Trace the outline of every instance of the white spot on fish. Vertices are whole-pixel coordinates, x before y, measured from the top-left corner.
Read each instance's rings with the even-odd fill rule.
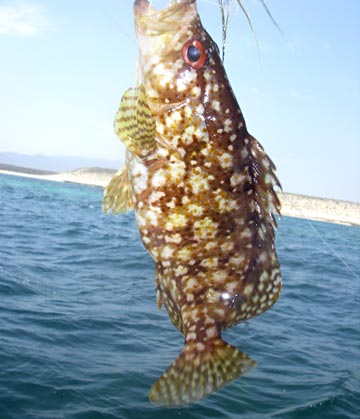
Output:
[[[164,259],[169,259],[172,255],[175,249],[169,246],[164,246],[162,249],[161,253],[161,257]]]
[[[253,288],[254,288],[252,284],[249,284],[245,286],[244,291],[243,291],[246,296],[248,296],[253,292]]]
[[[147,185],[148,175],[148,170],[145,165],[135,163],[135,167],[133,170],[133,184],[134,190],[136,194],[139,194],[146,189]]]
[[[268,257],[268,253],[264,251],[265,252],[260,253],[260,255],[258,257],[258,262],[263,263],[267,261]]]
[[[235,173],[235,174],[231,176],[230,181],[231,185],[234,187],[240,184],[246,180],[248,180],[249,177],[238,173]]]
[[[194,98],[198,98],[200,96],[201,92],[201,91],[200,87],[196,86],[194,86],[192,90],[192,94]]]
[[[243,255],[238,255],[240,256],[235,256],[230,258],[229,260],[230,264],[237,266],[241,266],[245,260],[245,256]]]
[[[190,178],[191,187],[194,194],[198,194],[202,191],[207,190],[209,189],[209,185],[208,183],[207,176],[202,173],[198,173],[198,174],[193,173]]]
[[[231,155],[227,153],[222,153],[218,159],[220,164],[222,168],[227,169],[231,167],[232,167],[232,157]]]
[[[188,247],[184,247],[179,250],[177,255],[179,259],[180,260],[184,262],[188,262],[191,260],[192,256],[192,251]]]
[[[247,228],[242,231],[244,232],[241,232],[240,237],[243,238],[250,238],[252,236],[252,232],[251,229]]]
[[[169,125],[175,124],[181,121],[182,121],[182,116],[180,112],[176,110],[177,111],[172,112],[170,116],[171,122],[171,124]]]
[[[199,239],[212,238],[215,236],[218,226],[218,224],[213,222],[212,218],[206,217],[205,218],[194,222],[195,236]]]
[[[197,351],[200,352],[201,352],[205,350],[205,345],[203,343],[199,342],[198,342],[196,348],[197,346]]]
[[[217,331],[215,327],[211,327],[213,328],[210,328],[206,330],[206,334],[208,338],[215,338],[217,335]]]
[[[201,216],[203,214],[204,210],[204,208],[196,204],[190,204],[188,208],[189,211],[191,215],[196,216]]]
[[[195,112],[200,115],[203,115],[204,111],[204,107],[201,103],[196,107]]]
[[[161,211],[159,208],[155,207],[151,207],[145,214],[145,216],[146,222],[154,226],[158,225],[158,219],[161,212]]]
[[[186,196],[185,195],[182,199],[182,204],[185,205],[189,203],[190,201],[190,199]]]
[[[215,242],[208,242],[205,244],[205,248],[208,252],[209,251],[216,248],[217,247],[217,243]]]
[[[156,171],[152,178],[151,182],[153,187],[156,188],[158,188],[162,186],[166,183],[166,178],[165,173],[163,169]]]
[[[218,270],[213,273],[213,279],[215,282],[224,283],[222,282],[226,280],[228,274],[226,270]]]
[[[186,296],[187,302],[191,303],[192,302],[194,301],[194,295],[190,293],[189,292]]]
[[[181,181],[185,174],[185,163],[181,161],[176,161],[178,162],[172,163],[169,167],[170,171],[169,172],[171,179],[173,182],[177,182],[177,183]]]
[[[240,154],[243,159],[246,159],[244,158],[248,157],[249,154],[247,149],[245,148],[242,149]]]
[[[202,266],[206,268],[212,269],[217,267],[218,265],[218,258],[214,257],[212,258],[203,259],[200,264]]]
[[[188,272],[188,268],[184,266],[180,265],[174,270],[175,275],[178,276],[186,275]]]
[[[180,234],[178,233],[176,233],[172,235],[167,235],[165,236],[165,240],[166,242],[179,244],[180,243],[182,239]]]
[[[263,283],[267,281],[269,277],[268,273],[265,271],[260,275],[259,279],[260,283]]]
[[[214,100],[211,105],[211,106],[215,111],[219,112],[220,110],[220,102],[216,100]]]
[[[173,213],[169,215],[167,221],[165,225],[165,229],[169,231],[171,231],[175,228],[184,228],[187,223],[187,219],[184,214]]]
[[[224,127],[225,132],[229,133],[230,132],[232,131],[232,123],[231,119],[226,119],[224,123],[225,129]]]
[[[231,241],[226,241],[228,242],[224,242],[220,247],[223,252],[227,252],[232,250],[234,247],[234,243]]]
[[[150,196],[149,199],[149,203],[152,204],[158,201],[164,196],[165,196],[165,193],[160,191],[153,191]]]

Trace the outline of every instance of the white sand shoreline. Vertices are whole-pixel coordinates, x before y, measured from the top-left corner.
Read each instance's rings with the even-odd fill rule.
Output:
[[[360,226],[360,203],[312,197],[287,193],[281,193],[280,198],[282,206],[282,215],[319,221],[336,223],[348,225]],[[51,181],[75,183],[101,187],[105,187],[116,171],[108,169],[91,168],[89,169],[80,169],[68,172],[47,175],[23,173],[19,171],[0,170],[0,174],[12,175]]]

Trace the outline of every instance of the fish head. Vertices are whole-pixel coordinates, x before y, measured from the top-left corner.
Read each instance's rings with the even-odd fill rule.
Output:
[[[134,19],[139,48],[138,69],[139,82],[144,85],[149,99],[160,104],[177,103],[189,98],[189,94],[198,83],[199,74],[209,63],[211,57],[216,56],[219,62],[218,49],[215,43],[207,33],[201,23],[196,4],[196,0],[172,0],[167,8],[159,10],[154,9],[147,0],[136,0],[134,4]]]

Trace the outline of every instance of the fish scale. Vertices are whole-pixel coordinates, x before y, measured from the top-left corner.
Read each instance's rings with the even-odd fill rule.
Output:
[[[139,87],[125,92],[116,117],[115,131],[127,148],[126,167],[113,179],[105,190],[104,209],[119,212],[133,208],[142,241],[155,262],[155,285],[158,308],[164,305],[174,326],[184,335],[184,349],[150,391],[150,400],[157,405],[181,405],[194,402],[211,393],[251,369],[256,364],[249,357],[221,339],[222,330],[261,313],[270,308],[278,299],[281,289],[280,269],[274,246],[275,222],[274,213],[279,213],[280,206],[274,187],[279,186],[274,165],[257,140],[248,133],[244,119],[221,62],[217,46],[202,26],[194,0],[172,2],[167,8],[157,12],[146,0],[136,0],[134,4],[135,25],[139,46]]]

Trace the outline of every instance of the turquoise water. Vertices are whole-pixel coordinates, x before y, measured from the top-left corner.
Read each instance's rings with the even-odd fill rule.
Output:
[[[281,220],[277,238],[277,246],[283,274],[284,290],[278,303],[267,313],[231,329],[225,333],[225,338],[259,363],[258,367],[245,376],[198,404],[181,409],[154,408],[148,401],[147,394],[151,385],[177,355],[182,346],[182,338],[171,324],[166,313],[157,310],[153,286],[153,264],[140,242],[132,214],[116,217],[103,215],[101,211],[102,190],[97,188],[0,175],[0,419],[105,418],[251,418],[359,418],[360,386],[360,228],[307,221],[286,217]]]

